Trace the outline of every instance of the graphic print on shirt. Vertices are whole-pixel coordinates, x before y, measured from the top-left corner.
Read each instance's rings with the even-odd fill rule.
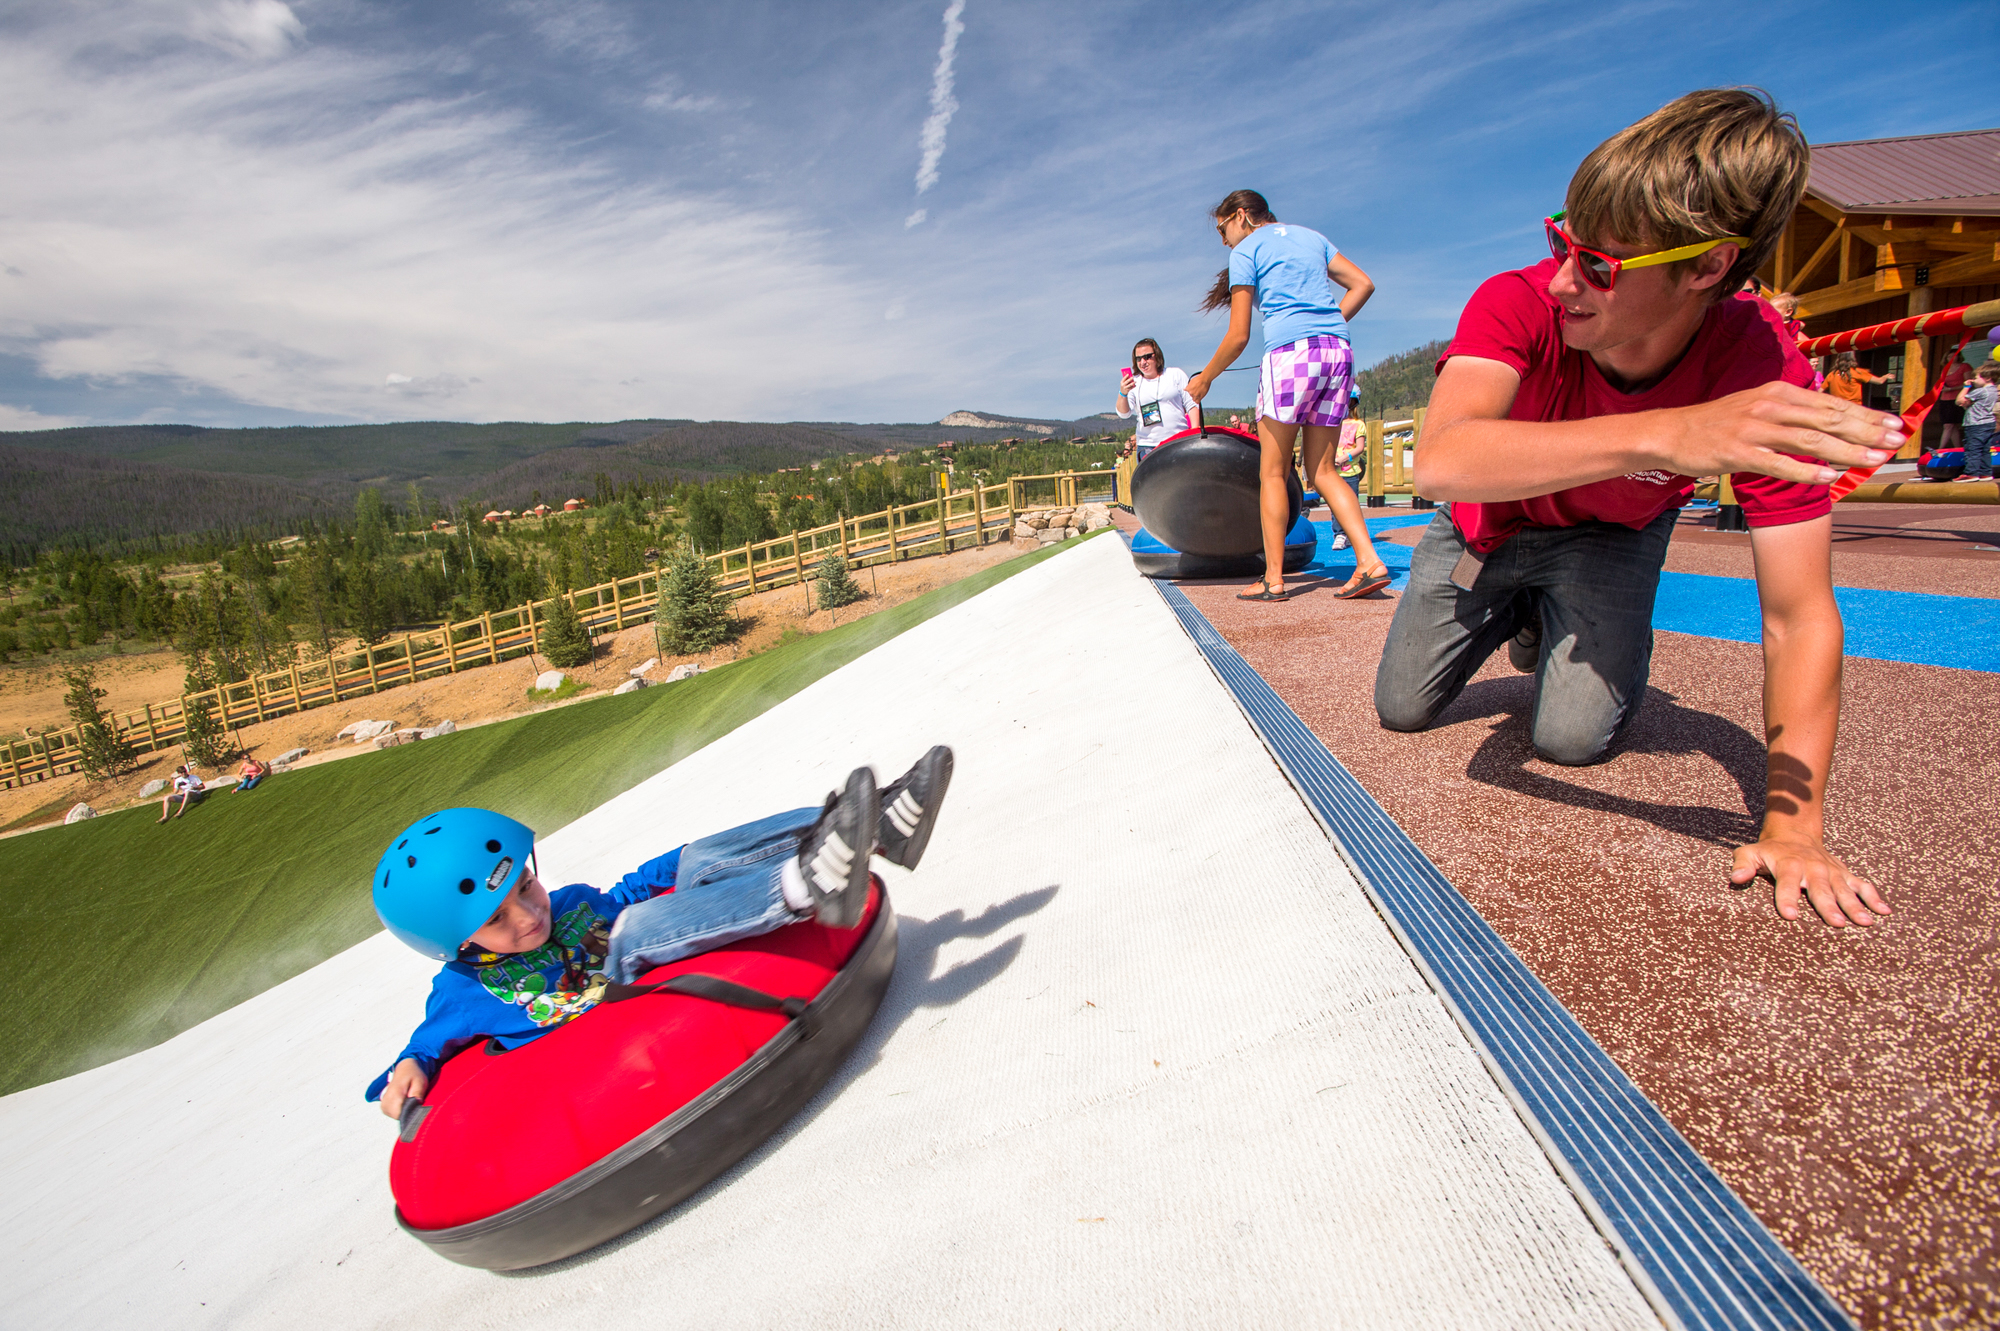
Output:
[[[1161,406],[1158,400],[1140,404],[1139,415],[1142,427],[1155,427],[1161,424],[1162,418]]]
[[[497,999],[519,1006],[538,1027],[554,1027],[572,1020],[600,1002],[610,978],[603,973],[609,946],[609,925],[586,904],[578,904],[553,923],[550,940],[537,950],[478,968],[481,984]],[[552,987],[544,972],[558,966],[563,970]]]

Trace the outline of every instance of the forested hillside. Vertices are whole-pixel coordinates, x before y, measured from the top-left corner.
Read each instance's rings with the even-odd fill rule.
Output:
[[[259,477],[230,476],[123,459],[0,446],[0,542],[7,550],[7,568],[33,563],[36,549],[62,543],[81,548],[157,545],[190,533],[251,530],[277,533],[352,506],[352,491],[336,502],[293,484]]]
[[[687,422],[657,420],[596,424],[406,422],[381,425],[223,429],[178,425],[84,427],[47,431],[0,433],[0,444],[87,456],[121,458],[195,470],[284,479],[307,489],[327,488],[347,499],[361,483],[399,485],[410,480],[434,481],[448,487],[557,447],[617,446]]]
[[[1358,373],[1357,380],[1362,391],[1362,412],[1364,417],[1407,418],[1411,411],[1427,404],[1434,381],[1434,365],[1449,343],[1439,340],[1387,358]]]

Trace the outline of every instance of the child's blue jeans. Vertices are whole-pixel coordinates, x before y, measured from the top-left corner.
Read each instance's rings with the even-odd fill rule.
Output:
[[[803,918],[789,909],[782,894],[781,875],[785,862],[797,854],[801,837],[820,817],[818,808],[801,808],[778,814],[689,842],[682,851],[674,890],[624,909],[614,922],[606,968],[612,979],[629,983],[656,966],[780,928]]]

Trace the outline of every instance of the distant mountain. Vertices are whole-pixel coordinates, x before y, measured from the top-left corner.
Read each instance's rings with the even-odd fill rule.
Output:
[[[694,480],[804,466],[825,458],[931,446],[949,438],[969,442],[1086,436],[1116,427],[1102,417],[1064,422],[959,412],[946,421],[977,420],[981,424],[906,424],[707,422],[674,419],[549,423],[408,422],[382,425],[221,429],[184,425],[134,425],[0,433],[0,492],[9,508],[0,518],[0,542],[35,544],[87,540],[104,544],[239,529],[278,531],[308,516],[351,516],[356,488],[375,485],[399,508],[409,482],[433,500],[486,502],[523,509],[538,490],[544,499],[595,494],[597,476],[625,481]]]
[[[0,444],[79,455],[134,460],[201,471],[281,479],[350,499],[356,486],[371,483],[395,490],[411,479],[447,493],[509,464],[558,448],[616,446],[692,422],[677,420],[650,420],[597,424],[408,422],[382,425],[221,429],[181,425],[89,427],[27,432],[0,432]]]
[[[614,481],[705,480],[725,475],[800,467],[821,459],[857,453],[854,440],[821,429],[789,424],[713,422],[677,426],[630,443],[568,447],[547,451],[479,478],[464,491],[506,507],[527,508],[535,491],[552,503],[560,496],[591,496],[598,474],[609,475]]]

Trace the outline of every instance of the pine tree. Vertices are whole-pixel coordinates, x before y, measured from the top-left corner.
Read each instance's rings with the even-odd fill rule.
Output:
[[[592,638],[568,597],[557,597],[551,604],[541,627],[539,638],[542,654],[557,668],[569,668],[590,662],[594,653]]]
[[[63,678],[68,687],[64,701],[72,721],[77,725],[82,741],[81,761],[85,775],[98,780],[123,775],[135,767],[136,751],[117,732],[114,725],[104,715],[98,701],[106,695],[106,690],[96,687],[94,666],[83,665],[64,670]]]
[[[705,560],[684,546],[661,571],[662,590],[656,615],[656,632],[662,652],[688,654],[709,650],[727,640],[730,630],[728,609]]]
[[[225,726],[211,709],[212,705],[208,699],[192,696],[214,688],[217,684],[213,675],[206,667],[197,667],[189,670],[184,682],[185,686],[182,746],[191,764],[197,767],[218,767],[224,761],[228,751]]]
[[[826,557],[820,564],[817,580],[817,589],[820,605],[830,609],[846,605],[864,598],[867,593],[850,577],[847,563],[844,557],[836,553]]]

